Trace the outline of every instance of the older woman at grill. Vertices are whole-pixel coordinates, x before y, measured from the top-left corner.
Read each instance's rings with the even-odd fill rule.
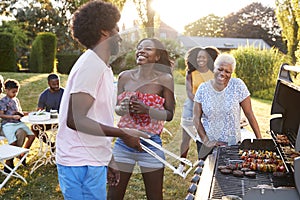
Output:
[[[251,104],[250,94],[244,82],[240,79],[231,77],[236,65],[236,60],[231,54],[223,53],[218,56],[214,63],[214,79],[211,80],[200,85],[194,97],[194,111],[193,122],[202,141],[207,146],[232,145],[241,140],[240,129],[240,121],[241,107],[245,115],[257,139],[258,138],[262,138],[258,124],[253,112]]]

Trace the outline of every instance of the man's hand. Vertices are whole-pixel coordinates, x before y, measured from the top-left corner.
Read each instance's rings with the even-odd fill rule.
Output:
[[[142,137],[148,139],[150,138],[150,136],[143,132],[135,129],[123,128],[122,129],[122,130],[125,134],[121,137],[120,137],[124,142],[129,147],[137,149],[138,151],[142,151],[142,148],[140,144],[140,137]]]

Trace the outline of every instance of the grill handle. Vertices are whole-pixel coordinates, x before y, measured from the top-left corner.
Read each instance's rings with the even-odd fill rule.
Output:
[[[285,160],[280,149],[279,148],[279,147],[276,141],[276,136],[275,134],[271,129],[270,133],[272,137],[273,142],[277,145],[275,146],[276,150],[279,154],[280,158],[283,162],[284,166],[286,170],[286,173],[289,173],[290,172]]]

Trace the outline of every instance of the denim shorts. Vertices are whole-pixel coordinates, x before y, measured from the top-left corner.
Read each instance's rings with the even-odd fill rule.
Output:
[[[192,119],[193,117],[193,111],[194,101],[190,100],[192,99],[187,98],[184,103],[182,113],[182,118],[187,119]]]
[[[58,178],[61,190],[65,200],[81,199],[90,200],[106,200],[107,196],[106,193],[107,171],[107,166],[64,166],[57,163]]]
[[[113,150],[113,153],[115,161],[119,163],[131,164],[134,165],[136,164],[142,167],[153,168],[163,168],[164,164],[156,158],[148,153],[144,151],[140,152],[135,149],[129,147],[119,138],[118,138],[115,143]],[[163,151],[146,142],[141,140],[141,144],[145,145],[147,147],[154,152],[163,159],[165,160],[165,155]],[[161,146],[162,142],[160,136],[156,134],[147,133],[152,137],[150,139]]]

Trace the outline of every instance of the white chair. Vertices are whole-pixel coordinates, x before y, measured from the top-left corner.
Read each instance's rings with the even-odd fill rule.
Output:
[[[3,171],[5,170],[0,170],[6,177],[2,182],[0,185],[0,190],[12,176],[19,178],[25,182],[26,183],[27,183],[26,179],[22,176],[16,172],[16,171],[23,161],[27,156],[29,152],[29,149],[13,146],[14,145],[2,144],[4,145],[0,145],[0,161],[4,166],[10,170],[10,173],[7,173]],[[5,164],[5,160],[8,160],[21,155],[21,154],[25,154],[24,155],[15,166],[13,169],[9,167],[9,166]]]

